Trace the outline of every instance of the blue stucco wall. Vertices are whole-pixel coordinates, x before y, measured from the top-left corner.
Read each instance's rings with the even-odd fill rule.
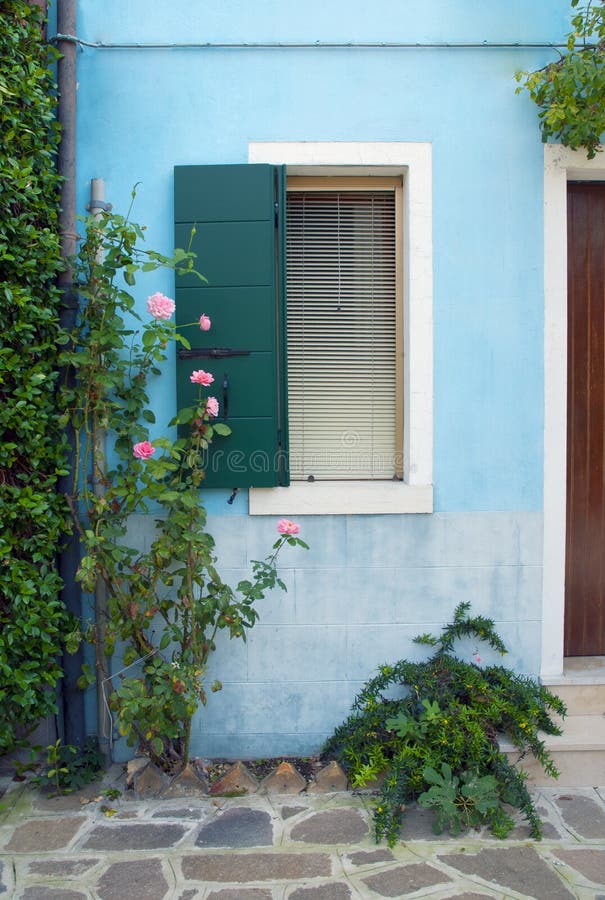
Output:
[[[414,652],[408,638],[444,621],[461,599],[497,619],[512,650],[510,663],[521,671],[538,672],[540,651],[543,382],[543,158],[535,109],[526,96],[515,96],[514,72],[543,66],[554,54],[548,49],[304,49],[104,50],[85,48],[78,54],[78,206],[83,213],[91,177],[105,178],[108,198],[120,212],[127,208],[132,184],[140,182],[134,217],[147,225],[150,247],[172,249],[172,167],[176,164],[247,162],[249,141],[425,141],[433,147],[435,515],[304,518],[303,527],[311,548],[303,562],[284,560],[288,595],[269,601],[247,647],[231,645],[216,666],[226,690],[209,701],[194,737],[194,750],[225,755],[306,752],[344,715],[359,683],[382,661]],[[319,2],[208,0],[204,3],[79,0],[79,37],[95,42],[411,41],[546,42],[563,40],[569,21],[568,0],[514,0],[506,4],[472,0],[395,0]],[[237,576],[269,546],[276,522],[248,517],[245,491],[230,508],[222,491],[206,496],[224,565]],[[174,377],[169,369],[152,389],[159,422],[168,418],[174,408]],[[140,287],[140,305],[152,290],[173,291],[169,274]],[[136,523],[141,542],[147,539],[149,523]]]

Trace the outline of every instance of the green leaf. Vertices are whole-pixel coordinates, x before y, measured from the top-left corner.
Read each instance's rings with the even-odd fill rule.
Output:
[[[231,428],[223,423],[213,423],[213,430],[218,434],[224,436],[230,435],[232,432]]]
[[[196,412],[196,407],[186,407],[181,409],[173,419],[169,423],[171,426],[183,424],[189,424],[195,418]]]

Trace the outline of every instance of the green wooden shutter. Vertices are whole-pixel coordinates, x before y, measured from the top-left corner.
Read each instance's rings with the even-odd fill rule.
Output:
[[[193,225],[197,230],[190,248],[197,254],[196,267],[208,280],[206,286],[192,276],[176,277],[176,324],[197,323],[202,312],[210,316],[213,325],[209,332],[202,332],[197,324],[182,329],[193,349],[199,349],[200,355],[192,358],[180,353],[177,365],[177,408],[192,405],[197,389],[189,380],[195,369],[204,369],[215,377],[207,393],[220,401],[219,421],[226,421],[233,431],[227,438],[216,437],[209,451],[206,479],[207,487],[265,487],[288,484],[285,367],[284,285],[285,175],[282,167],[265,165],[175,166],[175,246],[188,247]]]

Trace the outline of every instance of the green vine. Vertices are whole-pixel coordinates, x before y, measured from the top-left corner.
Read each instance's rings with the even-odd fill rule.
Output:
[[[543,142],[553,138],[574,150],[585,148],[589,159],[594,158],[605,130],[605,3],[591,1],[580,5],[580,0],[571,0],[571,7],[578,10],[572,19],[573,30],[567,35],[567,52],[560,55],[559,59],[532,73],[518,72],[515,79],[521,84],[515,91],[528,90],[531,98],[539,107],[540,128]]]
[[[55,119],[55,85],[49,66],[56,56],[41,39],[40,9],[22,0],[4,0],[0,10],[0,226],[0,301],[2,309],[2,336],[0,344],[0,753],[12,750],[18,740],[42,718],[56,710],[54,689],[62,673],[58,662],[65,635],[71,627],[58,595],[61,585],[55,563],[59,537],[65,523],[64,509],[54,490],[65,463],[63,432],[57,416],[54,390],[57,367],[57,344],[60,295],[53,283],[61,265],[58,234],[59,180],[54,163],[59,134]]]
[[[501,653],[507,652],[490,619],[469,615],[470,603],[458,605],[452,622],[445,626],[440,636],[422,635],[415,642],[436,649],[426,662],[415,663],[404,660],[380,668],[378,675],[369,681],[355,700],[352,714],[335,732],[324,747],[324,752],[338,755],[347,769],[353,786],[362,787],[378,777],[382,779],[381,796],[376,805],[374,820],[376,839],[386,838],[391,845],[398,841],[405,804],[413,799],[435,811],[435,831],[451,830],[455,834],[463,828],[488,824],[495,835],[503,838],[514,825],[505,807],[511,805],[520,808],[530,825],[532,836],[540,838],[541,824],[525,784],[524,776],[499,749],[498,737],[505,734],[523,755],[530,751],[553,778],[558,775],[539,733],[560,734],[560,730],[550,717],[550,710],[563,715],[566,709],[560,699],[528,677],[519,676],[501,666],[483,665],[476,649],[470,663],[455,655],[461,640],[470,639]]]

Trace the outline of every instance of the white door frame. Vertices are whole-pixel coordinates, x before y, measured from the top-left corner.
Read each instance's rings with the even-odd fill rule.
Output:
[[[555,143],[544,146],[544,280],[545,302],[544,341],[544,382],[545,398],[544,421],[544,528],[541,677],[547,681],[563,673],[566,521],[567,424],[567,180],[605,180],[605,153],[598,153],[595,159],[588,161],[585,151],[572,151]]]

